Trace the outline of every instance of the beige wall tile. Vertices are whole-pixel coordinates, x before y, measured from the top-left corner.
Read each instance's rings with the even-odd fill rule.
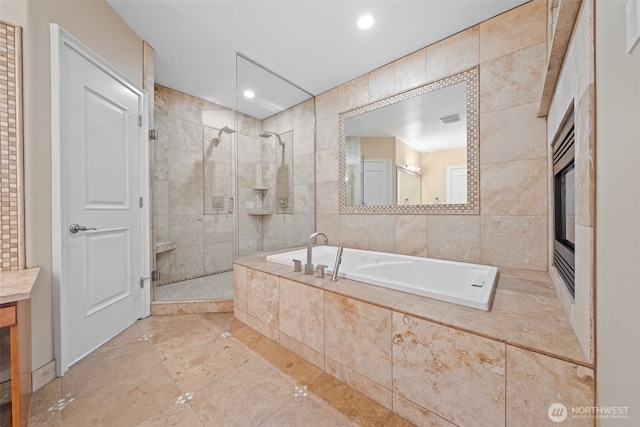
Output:
[[[391,386],[391,311],[378,307],[334,294],[329,293],[325,295],[325,356],[390,390]]]
[[[368,97],[368,75],[365,74],[338,87],[339,93],[339,108],[341,112],[355,108],[355,107],[363,105],[369,102]]]
[[[339,151],[337,147],[329,150],[316,151],[316,182],[324,182],[337,181],[339,174]]]
[[[426,49],[427,65],[427,81],[432,81],[475,66],[479,63],[479,26],[475,26],[427,47]]]
[[[248,317],[247,313],[235,307],[234,310],[234,317],[239,321],[245,324],[248,324]]]
[[[409,294],[393,306],[394,312],[409,313],[438,321],[442,319],[451,307],[451,304],[431,298]]]
[[[338,214],[339,210],[339,195],[340,187],[338,181],[331,181],[327,182],[322,182],[316,183],[316,214]]]
[[[279,286],[277,277],[255,270],[249,269],[247,272],[247,279],[248,289],[247,291],[248,309],[247,313],[268,325],[274,328],[279,328]]]
[[[369,226],[385,220],[374,217],[374,224],[365,216],[339,214],[338,185],[338,111],[388,96],[426,82],[482,63],[480,72],[481,136],[481,160],[483,165],[546,158],[547,153],[545,120],[537,118],[537,107],[546,58],[546,3],[538,0],[521,10],[496,17],[506,23],[515,22],[526,29],[512,28],[502,35],[497,25],[487,22],[427,47],[317,97],[316,101],[318,145],[319,150],[316,154],[316,223],[318,229],[339,234],[339,241],[346,246],[365,249],[392,250],[392,241],[377,241],[381,234]],[[394,252],[474,262],[481,261],[480,229],[483,224],[478,216],[445,216],[432,220],[430,215],[421,215],[408,219],[396,219],[395,229],[386,233],[390,238],[395,233]],[[504,174],[519,174],[523,163],[507,165],[507,172],[498,167],[481,170],[480,181],[489,198],[482,205],[484,215],[546,216],[547,171],[516,177],[516,185],[504,180]],[[516,243],[512,250],[494,249],[496,237],[490,237],[487,246],[489,259],[500,259],[504,266],[529,269],[533,265],[544,271],[547,266],[540,266],[540,260],[547,260],[547,253],[540,254],[542,247],[547,248],[547,236],[545,232],[541,238],[528,238],[526,245]],[[515,201],[505,197],[504,189],[520,198]],[[506,37],[513,37],[498,47],[495,41]],[[542,222],[537,218],[533,220],[541,230]],[[497,225],[488,219],[487,224],[496,229]],[[534,186],[526,187],[533,175]],[[420,224],[417,229],[405,224]],[[430,222],[436,226],[435,231],[429,228]],[[531,22],[523,18],[532,14]],[[388,230],[388,224],[381,224],[384,229]],[[535,241],[532,248],[527,244]],[[485,56],[481,59],[481,49]]]
[[[395,215],[395,223],[396,253],[408,255],[425,257],[427,254],[427,219],[425,215]]]
[[[315,100],[316,104],[316,118],[318,119],[333,115],[337,115],[340,111],[339,96],[339,92],[338,88],[335,88],[316,96]]]
[[[547,0],[535,0],[480,24],[480,61],[484,62],[531,46],[535,44],[546,42]]]
[[[426,57],[426,48],[425,48],[399,59],[395,63],[395,89],[396,93],[409,89],[427,82]]]
[[[368,215],[369,250],[392,253],[396,253],[396,223],[394,215]]]
[[[338,130],[339,124],[339,117],[337,113],[332,115],[326,116],[318,119],[316,123],[317,128],[316,151],[321,151],[334,149],[339,146],[339,134]]]
[[[326,289],[332,292],[355,299],[369,302],[384,307],[393,307],[408,295],[403,292],[381,286],[369,285],[364,286],[362,282],[359,282],[345,279],[328,283]]]
[[[179,303],[173,302],[155,302],[151,304],[151,316],[165,315],[186,314],[194,313],[194,309],[193,302],[183,302]]]
[[[294,353],[298,355],[319,368],[324,370],[324,354],[304,344],[296,339],[291,337],[280,331],[279,340],[280,345],[290,350]]]
[[[359,249],[369,249],[369,240],[368,219],[368,215],[339,215],[340,225],[340,240],[341,244],[347,247]]]
[[[595,55],[594,12],[593,1],[583,2],[583,4],[580,9],[568,51],[568,56],[567,60],[572,60],[574,66],[575,74],[570,76],[576,100],[580,99],[590,86],[595,84]]]
[[[316,214],[316,230],[323,232],[329,237],[331,244],[341,244],[340,227],[340,216],[337,214]]]
[[[393,313],[393,389],[395,393],[442,417],[459,425],[478,425],[505,426],[505,345],[501,343],[398,313]]]
[[[592,290],[595,271],[593,269],[593,231],[592,227],[595,223],[595,139],[595,108],[594,65],[595,61],[594,44],[594,1],[583,2],[573,29],[570,45],[566,54],[547,119],[549,146],[553,140],[569,109],[574,108],[575,131],[576,205],[576,237],[581,240],[581,247],[576,246],[576,263],[580,259],[580,267],[576,266],[576,284],[580,286],[580,291],[576,290],[576,298],[571,297],[556,272],[552,268],[552,274],[559,298],[583,349],[589,359],[593,361],[594,296]],[[553,192],[549,192],[550,214],[553,210]]]
[[[369,91],[368,89],[369,102],[373,102],[390,96],[395,93],[395,65],[391,63],[375,70],[369,73]]]
[[[427,216],[427,256],[431,258],[447,259],[449,260],[469,262],[480,262],[480,228],[481,224],[479,216],[467,216],[463,215],[449,216],[438,216]]]
[[[346,366],[327,357],[325,361],[325,371],[329,374],[370,398],[385,407],[391,409],[393,404],[392,399],[392,392],[390,388],[386,388],[365,376],[360,374]]]
[[[590,227],[577,224],[575,228],[576,233],[575,270],[575,295],[571,312],[571,318],[575,333],[582,347],[584,352],[590,360],[594,360],[595,312],[594,306],[595,302],[595,234],[594,227]]]
[[[485,113],[539,101],[546,58],[546,43],[541,43],[480,64],[480,112]]]
[[[510,161],[540,158],[545,158],[547,153],[546,134],[546,119],[537,117],[539,102],[532,103],[480,115],[480,165]]]
[[[276,342],[279,342],[280,333],[278,329],[257,319],[251,315],[247,315],[247,322],[246,324],[257,331],[261,334],[270,339]]]
[[[233,312],[233,301],[194,301],[194,313],[224,313]]]
[[[591,86],[577,104],[574,115],[575,125],[575,192],[576,225],[595,226],[596,163],[595,152],[595,87]]]
[[[594,374],[592,369],[584,367],[507,345],[507,370],[508,374],[507,391],[506,419],[508,425],[559,425],[550,421],[547,414],[550,406],[555,403],[561,403],[566,406],[569,413],[567,418],[561,425],[580,426],[593,426],[594,420],[583,420],[571,418],[571,407],[591,407],[595,405],[594,392]]]
[[[323,294],[322,290],[285,279],[279,279],[280,283],[279,324],[280,331],[289,336],[319,352],[324,353],[324,327]]]
[[[455,427],[455,424],[450,422],[427,410],[395,393],[393,395],[393,406],[394,412],[413,423],[415,425],[421,427]]]
[[[482,216],[481,221],[481,262],[485,264],[508,267],[513,267],[544,271],[547,270],[547,216]]]
[[[484,165],[480,168],[481,178],[481,184],[480,197],[481,211],[483,215],[547,215],[547,161],[544,157],[539,159],[516,161]]]

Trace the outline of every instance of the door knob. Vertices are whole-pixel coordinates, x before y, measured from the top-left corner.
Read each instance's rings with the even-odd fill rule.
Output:
[[[69,231],[74,234],[80,231],[96,230],[96,228],[88,228],[84,226],[79,225],[79,224],[74,223],[69,226]]]

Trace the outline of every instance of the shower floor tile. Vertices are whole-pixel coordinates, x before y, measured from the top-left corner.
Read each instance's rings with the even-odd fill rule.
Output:
[[[190,426],[352,426],[359,425],[410,426],[410,423],[328,375],[313,365],[234,319],[231,313],[152,316],[141,320],[70,368],[64,376],[49,383],[34,393],[31,400],[29,426]]]
[[[212,300],[233,300],[233,271],[221,273],[173,283],[156,286],[155,291],[155,301]]]

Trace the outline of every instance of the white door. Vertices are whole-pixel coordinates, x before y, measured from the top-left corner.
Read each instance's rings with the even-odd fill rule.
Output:
[[[365,159],[364,164],[364,202],[366,206],[381,205],[387,205],[391,204],[391,190],[392,186],[390,169],[391,162],[384,160],[369,160]]]
[[[467,204],[467,165],[462,166],[451,166],[447,167],[447,178],[446,182],[447,188],[447,203],[456,204]]]
[[[58,300],[58,368],[60,376],[72,364],[145,315],[144,276],[148,268],[144,268],[145,236],[143,214],[143,181],[141,177],[141,150],[144,146],[142,119],[145,103],[144,92],[123,78],[93,54],[57,28],[58,40],[56,53],[59,70],[59,105],[54,105],[53,109],[59,108],[59,146],[54,151],[54,176],[59,174],[59,181],[54,180],[54,200],[59,190],[59,222],[54,224],[60,244],[59,253],[54,246],[54,274]]]

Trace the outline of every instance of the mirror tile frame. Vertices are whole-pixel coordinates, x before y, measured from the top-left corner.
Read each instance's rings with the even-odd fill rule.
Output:
[[[386,98],[342,113],[339,117],[339,143],[340,205],[339,210],[340,214],[460,214],[479,215],[479,167],[478,88],[478,68],[475,67],[464,71]],[[346,120],[352,117],[448,86],[464,81],[467,83],[466,96],[467,120],[467,204],[445,204],[397,205],[346,206]]]

